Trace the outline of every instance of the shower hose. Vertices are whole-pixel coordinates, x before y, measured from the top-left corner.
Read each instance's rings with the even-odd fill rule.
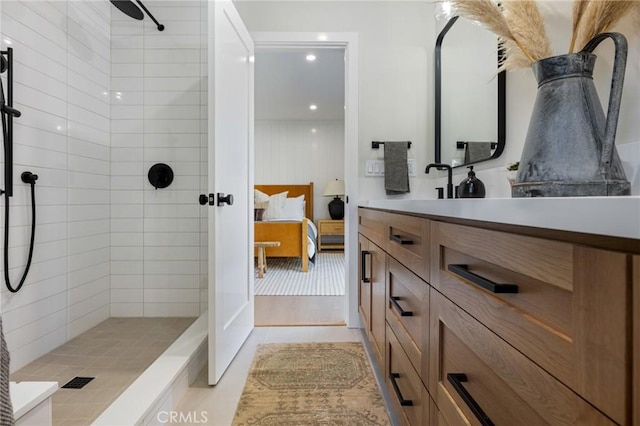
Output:
[[[4,235],[4,275],[6,285],[9,291],[15,293],[20,290],[24,283],[31,265],[33,253],[36,224],[35,182],[38,178],[38,176],[27,171],[24,171],[21,176],[22,181],[31,185],[32,222],[29,252],[26,266],[18,285],[14,288],[11,283],[9,275],[9,235],[10,197],[8,193],[4,190],[5,200]],[[7,144],[12,143],[10,136],[7,131],[6,113],[2,110],[2,132],[5,148],[5,154],[7,151]],[[11,165],[5,164],[5,167],[11,167]]]
[[[4,241],[4,272],[6,285],[9,291],[14,293],[20,290],[24,283],[31,265],[33,253],[36,224],[35,181],[37,179],[37,175],[30,175],[35,177],[35,179],[31,179],[30,184],[31,188],[32,220],[31,233],[28,257],[26,266],[22,276],[16,288],[14,288],[11,283],[9,275],[9,261],[8,257],[9,241],[9,204],[10,197],[5,194],[5,224],[4,228],[5,232]]]

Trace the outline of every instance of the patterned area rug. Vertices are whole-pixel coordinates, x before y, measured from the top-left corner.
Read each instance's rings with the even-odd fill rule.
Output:
[[[234,417],[233,426],[255,425],[264,426],[297,425],[329,425],[360,426],[391,425],[362,344],[358,342],[345,343],[309,343],[260,345],[258,349]]]
[[[345,294],[345,256],[343,252],[336,253],[317,253],[315,265],[310,262],[308,272],[301,272],[301,260],[297,258],[267,258],[267,271],[262,279],[257,278],[257,272],[255,282],[255,295],[260,296],[339,296]]]

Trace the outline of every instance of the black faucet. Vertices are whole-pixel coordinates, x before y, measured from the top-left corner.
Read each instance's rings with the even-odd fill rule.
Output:
[[[433,163],[428,165],[427,166],[425,172],[427,175],[432,167],[438,170],[447,170],[448,177],[447,186],[447,198],[450,199],[454,198],[453,194],[452,173],[452,168],[449,164]]]

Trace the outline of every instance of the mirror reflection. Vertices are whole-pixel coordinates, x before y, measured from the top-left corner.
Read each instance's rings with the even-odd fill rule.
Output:
[[[436,163],[442,163],[457,167],[468,165],[498,157],[504,149],[505,123],[505,72],[497,74],[498,52],[496,35],[463,18],[455,17],[448,22],[439,35],[436,45],[436,142]]]

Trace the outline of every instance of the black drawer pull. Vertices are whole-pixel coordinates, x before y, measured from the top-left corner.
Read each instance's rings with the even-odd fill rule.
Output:
[[[413,401],[411,400],[406,400],[404,399],[398,386],[395,379],[400,377],[400,373],[389,373],[389,378],[399,401],[401,406],[413,406]]]
[[[361,281],[365,283],[370,283],[371,279],[367,277],[366,276],[366,257],[367,255],[371,255],[371,252],[365,250],[361,250]]]
[[[390,234],[390,240],[398,243],[402,245],[412,245],[415,243],[411,240],[406,238],[402,238],[401,236],[392,234],[391,236]]]
[[[413,316],[413,312],[411,311],[406,311],[402,309],[398,302],[401,298],[396,296],[391,296],[390,295],[389,300],[395,308],[400,315],[401,316]]]
[[[463,373],[448,373],[447,378],[450,383],[479,421],[482,426],[493,426],[494,424],[474,399],[464,387],[461,382],[467,382],[467,376]]]
[[[490,280],[473,273],[468,270],[468,265],[460,264],[461,265],[452,264],[448,264],[448,270],[459,276],[464,278],[481,287],[494,293],[518,293],[518,286],[515,284],[498,284]]]

